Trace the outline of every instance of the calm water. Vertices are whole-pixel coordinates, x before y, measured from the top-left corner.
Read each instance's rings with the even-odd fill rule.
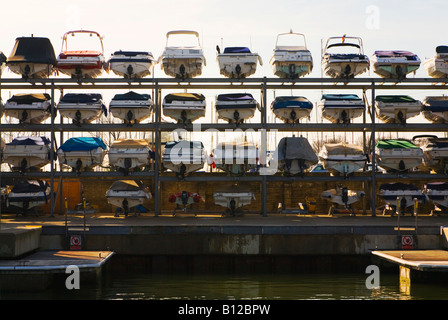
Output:
[[[367,276],[363,274],[330,274],[256,275],[153,275],[133,273],[129,274],[105,274],[100,284],[81,285],[80,290],[66,290],[64,283],[56,283],[48,290],[37,293],[12,293],[0,292],[0,298],[5,299],[78,300],[191,300],[259,300],[263,299],[276,300],[346,300],[350,299],[363,300],[443,300],[448,298],[448,284],[413,284],[409,293],[400,292],[398,274],[391,274],[381,275],[380,282],[380,288],[371,290],[366,288],[365,282]]]

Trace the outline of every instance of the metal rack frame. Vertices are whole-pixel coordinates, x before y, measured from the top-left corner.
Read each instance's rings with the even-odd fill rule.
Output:
[[[51,90],[52,115],[50,124],[23,125],[17,124],[2,124],[0,119],[0,133],[26,131],[51,132],[51,147],[54,151],[56,132],[82,132],[91,131],[102,132],[118,130],[123,131],[145,131],[154,132],[155,156],[155,171],[131,173],[126,178],[149,178],[154,179],[155,216],[160,213],[160,181],[179,181],[175,176],[160,175],[161,141],[161,132],[174,130],[181,128],[176,123],[161,123],[161,92],[167,89],[187,89],[191,90],[230,89],[260,90],[262,96],[261,107],[261,122],[252,124],[248,123],[240,124],[237,128],[243,130],[253,129],[262,131],[262,139],[266,139],[268,132],[274,130],[282,132],[298,131],[307,132],[370,132],[371,136],[369,144],[374,153],[376,132],[414,132],[418,131],[435,132],[448,132],[448,124],[420,124],[394,124],[376,123],[374,105],[376,89],[409,90],[447,90],[448,79],[420,78],[406,78],[399,82],[395,79],[371,78],[353,78],[348,81],[328,78],[300,78],[293,81],[285,79],[264,77],[260,78],[233,79],[223,78],[197,78],[182,80],[171,78],[152,78],[134,79],[112,78],[82,79],[57,78],[39,79],[0,79],[0,92],[5,89],[16,90]],[[304,123],[297,124],[267,123],[267,91],[277,89],[323,90],[327,89],[344,90],[362,90],[365,100],[367,91],[371,90],[371,121],[361,123],[352,123],[347,125],[327,123],[316,124]],[[87,124],[80,126],[72,124],[54,123],[55,107],[55,90],[82,90],[87,88],[96,90],[127,89],[150,89],[154,91],[155,113],[154,122],[129,126],[121,124]],[[375,186],[377,177],[389,179],[405,178],[410,179],[446,179],[446,175],[418,173],[410,175],[394,174],[381,174],[372,169],[372,173],[364,176],[351,176],[347,178],[335,176],[316,176],[306,175],[299,177],[284,177],[272,175],[249,175],[234,177],[218,174],[212,174],[205,176],[187,176],[184,181],[198,181],[261,182],[261,215],[266,216],[267,183],[277,181],[371,181],[371,203],[372,215],[375,215]],[[38,178],[51,178],[51,216],[54,209],[54,200],[53,184],[55,177],[73,177],[78,175],[70,172],[56,172],[54,168],[55,152],[51,152],[51,171],[31,173],[26,175]],[[219,131],[237,127],[223,123],[202,123],[199,125],[194,124],[181,127],[186,131],[199,130],[204,131],[212,129]],[[90,177],[109,177],[114,179],[121,178],[122,174],[118,172],[84,172],[81,176]],[[21,174],[10,172],[2,172],[1,175],[7,177],[15,177]],[[372,157],[372,165],[375,169],[375,157]]]

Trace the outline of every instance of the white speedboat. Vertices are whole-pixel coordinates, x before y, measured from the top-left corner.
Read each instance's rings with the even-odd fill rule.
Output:
[[[423,166],[433,170],[437,173],[447,173],[448,167],[448,138],[440,138],[434,135],[419,135],[413,137],[413,141],[422,138],[426,140],[421,147],[424,155],[423,158]]]
[[[255,145],[247,142],[242,143],[219,143],[214,149],[210,158],[212,163],[212,167],[215,167],[230,174],[237,175],[241,175],[249,171],[255,171],[258,169],[259,151]]]
[[[448,78],[448,46],[444,45],[440,46],[436,47],[436,55],[424,61],[424,66],[429,76],[436,78]]]
[[[66,93],[60,100],[57,106],[57,108],[61,116],[71,119],[73,123],[77,125],[86,124],[90,123],[100,118],[103,114],[107,117],[107,110],[105,105],[101,94],[95,93],[88,94],[86,93]]]
[[[321,107],[322,112],[322,116],[333,123],[337,123],[348,124],[354,119],[359,117],[363,114],[365,107],[364,101],[355,94],[324,94],[321,99],[318,105]]]
[[[57,152],[59,163],[63,166],[72,168],[72,170],[78,173],[82,171],[90,171],[95,167],[101,165],[107,150],[107,147],[104,143],[101,138],[93,137],[75,137],[67,140],[60,146]]]
[[[313,108],[313,104],[307,98],[300,96],[277,96],[271,104],[271,109],[275,116],[280,119],[285,123],[299,123],[301,119],[310,117],[311,112]]]
[[[369,69],[370,63],[369,58],[364,53],[362,40],[360,37],[344,36],[340,37],[331,37],[327,40],[322,57],[322,69],[326,75],[335,78],[349,79],[359,75],[365,72]]]
[[[421,61],[419,57],[415,54],[411,52],[407,51],[393,50],[395,51],[375,51],[374,55],[372,56],[371,61],[372,66],[375,73],[384,78],[399,79],[399,80],[404,79],[406,75],[416,71],[420,66]]]
[[[99,33],[94,31],[82,30],[68,31],[64,34],[63,39],[61,52],[57,58],[57,67],[59,71],[73,78],[81,79],[82,78],[96,78],[104,73],[106,64],[104,56],[104,49],[102,39]]]
[[[197,31],[180,30],[168,32],[166,36],[166,46],[158,61],[166,75],[177,78],[183,79],[196,77],[202,74],[202,68],[206,65],[206,61],[199,39],[199,35]],[[190,42],[184,45],[179,40],[185,40],[192,37],[194,38],[194,43]],[[176,45],[171,45],[170,38],[175,37],[180,43]]]
[[[49,184],[45,181],[39,180],[24,180],[14,185],[7,197],[7,207],[13,206],[21,209],[23,214],[26,215],[28,210],[48,203],[51,197],[51,188]]]
[[[119,140],[115,140],[108,150],[108,156],[110,165],[118,168],[127,172],[131,170],[142,169],[149,164],[149,162],[153,153],[150,148],[148,140],[142,139],[121,139]]]
[[[393,123],[406,124],[406,121],[411,118],[419,115],[422,107],[422,103],[418,100],[416,100],[406,95],[379,95],[375,97],[375,104],[376,114],[379,119],[386,123]]]
[[[270,63],[272,65],[273,73],[280,78],[289,79],[295,79],[308,74],[313,70],[313,61],[311,53],[307,48],[305,35],[291,31],[288,33],[282,33],[277,35],[276,44]],[[291,40],[294,39],[294,44],[292,45]],[[286,38],[288,41],[284,42]]]
[[[199,170],[203,168],[207,160],[207,153],[201,141],[193,141],[182,140],[178,141],[166,142],[162,157],[162,164],[164,168],[175,172],[178,177],[181,178],[190,173]]]
[[[206,115],[206,99],[204,95],[197,93],[173,93],[165,96],[162,103],[163,114],[168,117],[175,120],[181,124],[190,124],[194,121]]]
[[[378,166],[380,166],[388,171],[408,171],[422,165],[423,157],[423,150],[410,141],[405,139],[382,139],[377,142],[375,150],[375,155]]]
[[[423,116],[428,120],[434,123],[444,123],[448,122],[448,96],[427,96],[422,102],[423,105],[421,111]]]
[[[242,123],[246,120],[251,118],[255,115],[255,111],[261,108],[259,104],[250,93],[232,93],[230,94],[219,94],[216,99],[215,107],[219,118],[229,122],[238,124]]]
[[[352,144],[338,143],[326,143],[323,147],[319,154],[319,161],[323,164],[324,168],[329,172],[333,174],[342,174],[345,176],[356,171],[364,168],[368,160],[367,154],[365,154],[360,146]]]
[[[226,208],[226,214],[235,215],[241,213],[241,209],[243,206],[250,205],[253,199],[255,201],[255,196],[253,192],[248,188],[243,186],[237,185],[233,185],[225,187],[217,188],[213,194],[215,204]]]
[[[355,211],[352,209],[352,204],[356,203],[365,197],[365,192],[361,190],[355,191],[357,190],[349,190],[348,188],[341,185],[337,185],[335,189],[331,189],[321,192],[321,198],[325,199],[332,202],[333,206],[329,210],[329,215],[331,215],[335,212],[337,205],[343,206],[345,210],[346,209],[352,210],[353,216]]]
[[[219,65],[220,70],[220,74],[226,77],[231,78],[246,78],[255,73],[257,68],[257,64],[263,65],[261,57],[256,53],[252,53],[248,47],[228,47],[224,48],[224,52],[221,53],[219,47],[218,48],[217,60]]]
[[[141,181],[127,180],[119,180],[112,183],[112,184],[106,193],[107,202],[112,205],[117,207],[123,209],[126,217],[131,209],[135,208],[136,206],[141,205],[148,199],[152,199],[152,195]]]
[[[279,171],[286,172],[293,175],[303,173],[314,165],[318,163],[318,158],[307,139],[303,137],[285,137],[280,140],[274,154],[273,159],[270,160],[269,167],[277,167]]]
[[[410,207],[414,205],[416,199],[419,203],[426,201],[427,197],[422,191],[421,189],[412,184],[408,183],[394,182],[396,183],[385,183],[380,185],[379,191],[379,195],[383,200],[389,208],[393,210],[392,215],[398,207],[401,213],[403,213]],[[384,211],[384,213],[386,212],[387,206]]]
[[[448,213],[448,182],[431,182],[425,184],[423,192],[428,198],[432,202],[434,203],[434,209],[431,213],[433,214],[438,212]]]
[[[114,52],[108,62],[108,69],[117,75],[126,78],[130,79],[135,78],[143,78],[150,75],[153,71],[155,60],[151,52],[137,51],[120,51],[122,50]]]
[[[14,47],[6,62],[7,67],[14,73],[22,76],[22,78],[47,78],[55,72],[57,64],[55,53],[52,44],[48,38],[36,37],[21,37],[16,39]]]
[[[51,162],[50,157],[50,153],[51,149],[50,144],[50,140],[45,137],[35,136],[22,136],[16,138],[11,142],[6,144],[3,151],[3,162],[9,164],[13,170],[19,170],[23,172],[30,170],[39,170]]]
[[[131,125],[133,123],[138,123],[149,118],[152,114],[154,110],[154,104],[149,94],[141,94],[131,91],[124,94],[116,94],[112,99],[109,105],[109,112],[115,117],[123,120],[127,125]]]
[[[18,119],[21,124],[37,124],[41,123],[51,117],[51,99],[50,95],[46,93],[40,94],[34,93],[36,94],[15,94],[12,98],[8,99],[4,107],[5,115]]]

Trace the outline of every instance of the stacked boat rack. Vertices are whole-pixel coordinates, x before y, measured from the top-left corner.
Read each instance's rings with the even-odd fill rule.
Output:
[[[360,90],[365,100],[370,90],[371,101],[375,101],[375,92],[379,89],[408,90],[445,90],[448,79],[418,78],[403,79],[399,82],[395,79],[355,78],[348,81],[323,78],[301,78],[288,82],[283,79],[265,77],[241,79],[199,78],[184,80],[166,78],[119,79],[115,78],[80,79],[0,79],[0,90],[50,90],[51,104],[51,124],[13,124],[1,123],[0,128],[1,132],[51,132],[51,150],[54,150],[56,133],[75,132],[144,131],[155,133],[154,154],[155,168],[161,168],[161,132],[172,131],[181,128],[188,131],[199,128],[202,132],[211,129],[221,131],[231,128],[245,130],[253,129],[262,132],[262,139],[266,139],[269,131],[273,130],[283,132],[299,131],[304,132],[355,132],[370,133],[370,138],[365,147],[375,151],[376,132],[447,132],[448,127],[447,123],[408,123],[404,125],[397,123],[375,123],[375,112],[367,107],[364,111],[363,123],[290,123],[267,123],[268,102],[266,97],[269,90],[291,89],[310,90],[340,89],[347,90]],[[165,123],[161,121],[161,103],[162,91],[169,89],[184,89],[190,91],[196,91],[202,89],[227,89],[244,91],[251,90],[260,90],[262,99],[260,104],[261,118],[260,123],[242,123],[238,124],[216,123],[202,123],[198,126],[194,124]],[[110,90],[125,89],[129,90],[144,89],[154,91],[154,121],[147,123],[137,123],[130,126],[118,123],[94,124],[55,123],[56,108],[54,99],[56,90],[68,90],[81,89]],[[261,182],[261,215],[267,215],[267,183],[275,181],[342,181],[370,181],[371,186],[375,186],[377,177],[394,180],[408,176],[423,181],[446,181],[445,173],[433,174],[416,171],[409,175],[398,173],[381,173],[371,170],[371,175],[355,176],[333,175],[335,176],[305,175],[288,176],[267,174],[234,176],[230,175],[190,175],[184,178],[187,181]],[[163,174],[160,169],[155,171],[130,173],[126,176],[121,172],[83,172],[82,176],[91,177],[102,176],[117,179],[124,177],[135,179],[150,178],[154,181],[153,195],[155,203],[155,216],[161,213],[160,183],[164,181],[178,181],[177,177]],[[56,171],[54,164],[57,156],[52,151],[50,155],[51,172],[29,172],[26,177],[51,178],[50,189],[56,177],[78,177],[77,172]],[[376,213],[375,188],[371,187],[371,205],[372,215]],[[23,173],[11,171],[0,174],[5,178],[21,177]],[[372,157],[372,167],[376,167],[376,158]],[[51,203],[54,204],[54,193],[51,191]],[[368,122],[367,115],[371,118]]]

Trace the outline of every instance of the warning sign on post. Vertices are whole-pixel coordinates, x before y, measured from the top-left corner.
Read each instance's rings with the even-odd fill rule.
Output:
[[[80,235],[71,235],[70,238],[70,250],[81,250],[81,248],[82,240]]]
[[[413,249],[414,247],[414,240],[412,235],[402,235],[401,239],[402,249]]]

